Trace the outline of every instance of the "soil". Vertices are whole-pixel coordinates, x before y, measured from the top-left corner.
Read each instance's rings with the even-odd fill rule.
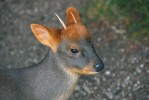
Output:
[[[85,12],[81,12],[83,8],[92,2],[89,0],[36,0],[1,0],[0,3],[0,68],[9,68],[26,67],[31,66],[37,63],[42,59],[43,59],[48,50],[48,48],[40,44],[35,38],[32,33],[30,29],[30,23],[39,23],[43,25],[57,27],[61,27],[57,19],[53,13],[57,13],[65,21],[65,11],[68,7],[72,6],[76,8],[82,13],[79,14],[84,18],[85,16],[89,23],[86,25],[92,35],[93,43],[97,52],[102,59],[105,65],[105,69],[96,75],[86,76],[82,76],[77,85],[74,92],[69,100],[149,100],[149,39],[145,38],[143,41],[131,40],[127,38],[128,32],[125,27],[124,23],[118,20],[109,21],[108,19],[104,18],[98,18],[94,21],[90,21],[91,14],[86,14]]]

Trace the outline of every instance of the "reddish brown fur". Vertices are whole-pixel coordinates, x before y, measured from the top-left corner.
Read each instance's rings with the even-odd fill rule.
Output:
[[[78,41],[81,39],[83,39],[83,38],[89,41],[91,41],[91,38],[89,33],[85,27],[86,26],[84,26],[81,24],[73,24],[75,25],[68,26],[66,30],[62,30],[62,38],[73,41],[77,42]]]

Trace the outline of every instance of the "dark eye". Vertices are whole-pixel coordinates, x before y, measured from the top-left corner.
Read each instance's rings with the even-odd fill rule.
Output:
[[[71,52],[74,54],[78,53],[80,51],[76,49],[71,49]]]

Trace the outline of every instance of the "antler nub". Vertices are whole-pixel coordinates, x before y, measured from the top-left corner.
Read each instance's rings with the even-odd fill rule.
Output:
[[[75,18],[73,13],[71,12],[70,12],[72,16],[75,23],[77,23],[76,19]]]

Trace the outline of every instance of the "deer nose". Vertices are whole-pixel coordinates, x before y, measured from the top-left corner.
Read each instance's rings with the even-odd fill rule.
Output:
[[[102,71],[104,68],[104,64],[102,63],[98,63],[100,64],[96,64],[94,70],[97,72]]]

